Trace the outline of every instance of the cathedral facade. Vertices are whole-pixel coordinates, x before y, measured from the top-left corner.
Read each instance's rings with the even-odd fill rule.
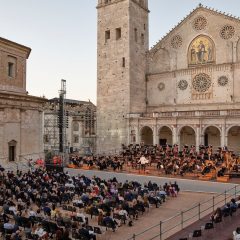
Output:
[[[97,82],[98,86],[97,99],[97,145],[98,151],[110,151],[120,149],[121,144],[134,144],[142,142],[146,144],[176,144],[180,146],[187,145],[212,145],[215,150],[219,147],[227,146],[231,150],[240,152],[240,36],[240,20],[227,14],[200,5],[195,9],[153,47],[149,50],[148,41],[148,17],[149,13],[147,0],[98,0],[98,73]]]
[[[10,169],[16,168],[21,169],[28,167],[29,158],[35,160],[40,158],[44,158],[43,143],[43,105],[46,100],[38,97],[28,95],[26,88],[26,70],[27,60],[30,54],[31,49],[27,47],[0,37],[0,165]]]

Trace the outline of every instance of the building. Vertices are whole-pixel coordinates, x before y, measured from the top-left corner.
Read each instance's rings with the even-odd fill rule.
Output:
[[[65,152],[70,152],[91,153],[95,152],[96,148],[96,107],[93,103],[85,101],[81,101],[66,99],[64,102],[64,106],[66,113],[65,135],[64,140],[65,144]],[[59,98],[53,98],[48,101],[45,106],[44,115],[44,147],[45,151],[59,151],[59,137],[58,118],[59,102]]]
[[[146,144],[157,144],[202,145],[212,145],[215,150],[219,147],[228,146],[232,150],[240,152],[240,22],[239,18],[199,5],[153,47],[149,49],[148,39],[149,25],[148,17],[149,13],[147,0],[98,0],[98,47],[97,54],[98,58],[97,89],[97,134],[98,138],[97,145],[98,152],[105,151],[111,151],[115,148],[120,148],[121,144],[139,143],[142,141]]]
[[[43,152],[43,142],[42,138],[43,132],[43,106],[45,99],[28,95],[26,88],[26,68],[27,60],[30,54],[31,49],[27,47],[0,37],[0,117],[0,164],[4,166],[10,166],[12,165],[21,167],[21,164],[27,163],[29,159],[33,159],[33,160],[44,157]]]

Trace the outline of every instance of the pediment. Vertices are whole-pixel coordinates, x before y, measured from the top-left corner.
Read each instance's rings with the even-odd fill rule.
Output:
[[[165,48],[166,43],[167,41],[172,48],[177,50],[182,45],[183,41],[182,37],[182,33],[187,26],[191,25],[192,31],[199,35],[205,33],[207,26],[213,24],[212,22],[208,20],[208,17],[215,17],[218,23],[223,23],[222,27],[218,33],[222,35],[221,37],[227,40],[232,37],[231,33],[232,34],[237,30],[233,26],[240,23],[240,18],[231,15],[224,12],[221,12],[211,8],[203,6],[204,5],[199,4],[199,6],[192,11],[180,22],[173,28],[154,45],[149,51],[149,57],[153,57],[156,52],[160,49]],[[228,23],[224,25],[224,22]]]

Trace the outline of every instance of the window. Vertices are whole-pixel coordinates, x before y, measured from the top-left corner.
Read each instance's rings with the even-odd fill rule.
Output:
[[[138,32],[136,27],[134,30],[134,34],[135,42],[139,41],[138,40]]]
[[[8,62],[8,76],[10,77],[14,77],[14,64],[10,62]]]
[[[105,31],[105,42],[107,42],[110,38],[110,30],[106,30],[108,31]]]
[[[74,142],[75,143],[79,143],[79,136],[78,135],[74,135],[73,143]]]
[[[144,45],[144,34],[141,34],[141,44]]]
[[[116,28],[116,40],[122,39],[121,38],[121,28]]]
[[[13,78],[16,76],[16,67],[17,59],[15,57],[9,56],[8,57],[7,72],[8,77]]]
[[[134,143],[136,142],[136,134],[135,130],[131,130],[131,142]]]
[[[73,131],[79,131],[79,124],[76,122],[74,122],[73,125]]]
[[[122,60],[122,67],[125,67],[125,57],[123,57]]]
[[[17,142],[14,140],[13,140],[9,142],[8,145],[8,160],[11,161],[15,161],[16,157],[16,146]]]

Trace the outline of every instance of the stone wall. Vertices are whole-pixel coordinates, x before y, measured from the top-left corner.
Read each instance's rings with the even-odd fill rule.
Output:
[[[97,146],[98,152],[103,152],[114,151],[120,149],[122,143],[127,145],[128,139],[128,125],[127,114],[131,111],[137,111],[142,112],[145,108],[145,70],[146,62],[145,53],[148,48],[148,11],[136,1],[125,0],[123,1],[113,1],[108,4],[100,3],[98,6],[98,50],[97,97]],[[117,38],[117,29],[121,29],[121,37]],[[147,0],[143,2],[147,5]]]
[[[5,39],[0,38],[0,70],[1,68],[0,75],[1,82],[0,87],[0,91],[5,91],[22,93],[26,93],[26,60],[31,50],[30,48],[17,44]],[[9,69],[8,64],[10,63],[14,64],[13,65],[12,70],[12,76],[9,76]]]
[[[200,6],[195,10],[175,28],[168,34],[155,46],[150,50],[148,59],[149,71],[148,78],[147,95],[149,106],[152,110],[154,106],[174,105],[176,107],[186,104],[186,108],[192,104],[200,104],[204,107],[209,104],[216,104],[215,107],[217,110],[219,103],[231,103],[239,98],[240,87],[238,79],[239,77],[239,64],[237,64],[239,52],[239,46],[240,22],[239,20],[219,13]],[[211,45],[211,61],[205,61],[200,64],[190,64],[191,52],[192,43],[197,39],[202,37],[208,39]],[[197,87],[194,82],[197,76],[203,75],[209,77],[209,84],[211,85],[207,90],[199,91],[195,90],[195,86]],[[208,52],[206,44],[205,51]]]
[[[13,141],[16,142],[15,155],[15,159],[16,163],[20,163],[27,162],[31,158],[35,160],[39,158],[44,158],[43,147],[43,124],[42,126],[43,113],[40,109],[42,105],[42,100],[39,99],[39,109],[33,108],[28,108],[25,104],[24,98],[21,103],[22,107],[18,107],[10,104],[15,101],[11,100],[8,107],[1,105],[0,118],[0,144],[1,142],[0,153],[1,157],[0,160],[0,164],[5,166],[9,164],[9,143]],[[0,98],[0,104],[2,103]],[[6,104],[7,100],[4,101]]]

